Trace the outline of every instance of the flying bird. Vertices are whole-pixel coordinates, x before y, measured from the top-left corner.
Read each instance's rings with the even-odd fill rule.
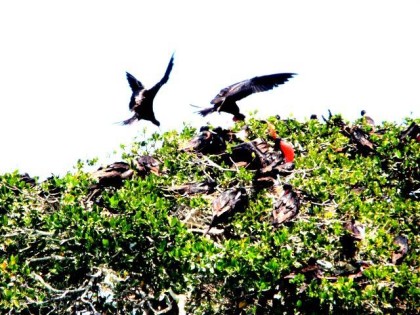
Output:
[[[292,73],[277,73],[279,74],[274,74],[262,76],[257,76],[253,78],[242,81],[229,86],[223,89],[215,96],[211,102],[213,106],[199,111],[198,113],[204,117],[205,116],[213,112],[219,112],[221,111],[232,114],[234,121],[245,119],[245,115],[241,113],[236,102],[254,93],[268,91],[286,82],[296,74]]]
[[[135,113],[132,117],[122,122],[123,125],[127,125],[132,123],[137,120],[141,120],[141,119],[150,121],[154,124],[159,127],[160,123],[155,117],[153,109],[153,105],[154,99],[156,95],[160,89],[168,80],[173,67],[174,53],[171,57],[165,73],[162,79],[150,89],[146,89],[141,82],[132,75],[126,71],[126,76],[129,84],[132,90],[132,94],[129,105],[129,109]]]

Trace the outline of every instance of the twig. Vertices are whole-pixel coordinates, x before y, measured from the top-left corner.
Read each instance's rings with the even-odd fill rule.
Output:
[[[100,268],[95,274],[91,275],[91,279],[90,279],[88,284],[85,289],[84,293],[80,296],[80,300],[84,303],[88,304],[91,308],[93,311],[93,313],[94,315],[99,314],[96,310],[92,303],[93,302],[88,301],[85,297],[89,290],[90,289],[92,288],[94,279],[98,277],[102,274],[102,270]]]
[[[52,260],[66,260],[74,258],[72,257],[65,257],[57,255],[50,255],[52,256],[48,256],[37,258],[30,258],[28,261],[28,263],[41,261]]]
[[[194,208],[186,214],[184,219],[182,220],[181,221],[181,222],[186,223],[192,216],[192,215],[198,210]]]
[[[187,299],[187,296],[184,294],[175,294],[171,287],[168,291],[177,304],[178,308],[178,315],[186,315],[185,307]]]
[[[33,272],[30,274],[33,279],[39,282],[46,288],[50,291],[56,293],[60,293],[64,297],[66,294],[71,293],[83,292],[85,289],[85,287],[75,289],[67,290],[63,290],[57,289],[53,287],[49,284],[39,275],[34,272]]]
[[[228,171],[237,172],[237,170],[235,169],[227,169],[222,167],[209,159],[208,157],[204,156],[203,155],[203,159],[207,162],[207,165],[214,167],[215,167],[220,170],[223,171]]]

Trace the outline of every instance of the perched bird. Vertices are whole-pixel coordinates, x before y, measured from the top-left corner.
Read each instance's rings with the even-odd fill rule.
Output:
[[[291,143],[290,143],[286,141],[281,138],[277,138],[275,141],[275,149],[278,149],[283,153],[284,163],[290,163],[294,162],[294,155],[295,157],[294,149]]]
[[[393,243],[395,247],[398,247],[398,249],[392,253],[392,263],[395,264],[400,264],[404,258],[406,256],[409,249],[408,241],[407,237],[402,235],[398,235],[394,240]]]
[[[160,123],[155,117],[153,109],[153,105],[154,99],[156,95],[162,86],[168,81],[173,65],[174,55],[172,55],[163,78],[155,85],[150,89],[146,89],[141,82],[137,80],[134,76],[127,72],[126,74],[128,82],[132,90],[132,94],[129,106],[130,111],[134,111],[135,112],[134,116],[122,122],[123,126],[124,125],[130,124],[137,120],[149,120],[154,124],[159,127]]]
[[[272,223],[276,228],[281,224],[290,220],[297,215],[300,205],[300,201],[298,196],[296,192],[295,192],[290,184],[283,184],[283,192],[280,198],[275,202],[274,207],[272,214]]]
[[[361,224],[356,222],[355,219],[351,219],[350,221],[345,222],[344,226],[345,228],[349,233],[351,237],[355,240],[360,241],[364,239],[365,237],[365,226]]]
[[[363,119],[366,123],[367,124],[374,128],[375,127],[375,123],[373,119],[369,116],[366,115],[366,111],[364,110],[362,110],[361,113],[361,115]]]
[[[204,232],[204,236],[208,233],[212,227],[216,226],[216,225],[225,221],[235,213],[244,210],[248,203],[248,196],[245,188],[242,187],[238,188],[233,188],[228,190],[224,192],[212,202],[213,212],[212,220],[208,228]]]
[[[399,137],[400,141],[406,141],[410,139],[413,139],[417,141],[418,142],[420,142],[420,126],[413,121],[408,128],[400,133]]]
[[[161,168],[161,163],[153,157],[149,155],[144,155],[137,157],[134,162],[135,168],[139,176],[144,177],[152,173],[159,176],[161,173],[160,166]]]
[[[341,245],[342,247],[343,255],[348,258],[354,258],[358,250],[357,242],[362,241],[365,237],[365,226],[357,222],[352,217],[352,219],[344,223],[344,227],[346,231],[340,238]]]
[[[221,90],[210,103],[214,106],[199,111],[198,113],[205,116],[213,112],[219,112],[221,111],[232,114],[234,121],[240,120],[244,120],[245,116],[240,111],[236,102],[254,93],[268,91],[286,82],[296,74],[292,73],[277,73],[279,74],[274,74],[262,76],[257,76],[253,78],[236,83]]]
[[[275,141],[274,148],[277,151],[281,151],[283,155],[284,164],[285,163],[293,163],[294,161],[295,154],[294,149],[292,144],[279,137],[277,133],[274,125],[267,121],[266,122],[268,126],[268,133],[271,138]]]
[[[105,167],[101,167],[96,171],[91,174],[97,181],[97,183],[91,186],[90,189],[95,189],[107,187],[113,187],[118,188],[122,186],[124,180],[132,177],[134,172],[130,167],[128,163],[124,162],[115,162]]]
[[[198,182],[192,182],[181,185],[169,187],[165,189],[167,190],[181,195],[188,196],[186,195],[203,194],[209,194],[213,193],[217,185],[216,181],[210,180],[204,180],[206,181]]]
[[[195,137],[185,146],[181,149],[187,152],[199,152],[205,154],[218,154],[223,152],[226,148],[226,144],[225,139],[228,135],[228,131],[218,127],[211,130],[206,126],[200,128],[200,133]]]

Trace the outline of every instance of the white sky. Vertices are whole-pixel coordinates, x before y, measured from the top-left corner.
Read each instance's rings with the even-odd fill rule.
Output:
[[[295,72],[299,75],[272,91],[253,95],[239,102],[242,113],[248,114],[258,108],[257,118],[277,114],[304,119],[313,114],[326,115],[328,108],[350,120],[358,118],[362,108],[379,123],[384,120],[400,122],[404,116],[419,117],[420,29],[420,3],[416,1],[336,1],[140,1],[16,1],[0,2],[0,132],[1,138],[0,173],[17,170],[36,176],[61,175],[72,169],[78,159],[100,157],[101,161],[122,143],[129,144],[145,127],[151,132],[160,130],[145,120],[129,126],[121,126],[113,123],[132,117],[128,107],[131,92],[124,73],[129,71],[147,87],[154,85],[163,75],[171,54],[175,50],[175,64],[168,83],[162,87],[155,100],[155,114],[161,125],[160,131],[180,129],[184,121],[198,127],[208,122],[225,127],[233,125],[229,114],[213,114],[202,119],[189,104],[208,106],[211,99],[225,86],[254,76],[282,72]]]

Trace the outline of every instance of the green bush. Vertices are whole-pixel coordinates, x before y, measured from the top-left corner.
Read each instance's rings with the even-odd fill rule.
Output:
[[[85,164],[79,161],[77,172],[35,183],[18,172],[0,175],[0,310],[12,314],[63,314],[81,312],[120,314],[140,314],[144,311],[163,314],[273,314],[295,313],[300,314],[355,314],[392,313],[417,314],[420,309],[419,257],[420,195],[420,143],[413,139],[400,139],[401,132],[414,120],[408,118],[404,124],[383,123],[375,133],[360,120],[353,123],[367,134],[375,149],[364,153],[337,123],[339,116],[334,116],[328,122],[267,119],[275,126],[278,136],[293,144],[295,149],[295,170],[278,178],[280,184],[291,183],[302,200],[297,217],[275,229],[271,224],[271,213],[276,195],[271,188],[255,189],[254,182],[257,170],[222,163],[219,155],[205,155],[183,149],[199,132],[187,125],[181,132],[171,131],[136,142],[122,154],[122,159],[133,167],[137,155],[151,154],[160,164],[160,173],[126,178],[121,187],[102,187],[95,193],[92,188],[98,180],[83,170]],[[212,200],[224,190],[233,187],[245,187],[250,199],[246,210],[232,214],[230,219],[219,225],[223,233],[202,235],[212,218]],[[198,183],[211,179],[217,183],[216,191],[206,194],[181,194],[170,188],[188,183]],[[251,118],[247,123],[250,128],[248,141],[260,138],[273,145],[265,123]],[[400,234],[408,239],[409,248],[398,263],[393,263],[393,254],[400,250],[394,240]],[[360,241],[344,225],[352,220],[363,225],[366,233]],[[238,140],[227,142],[227,152],[231,152]],[[245,123],[237,123],[232,131],[239,131]]]

